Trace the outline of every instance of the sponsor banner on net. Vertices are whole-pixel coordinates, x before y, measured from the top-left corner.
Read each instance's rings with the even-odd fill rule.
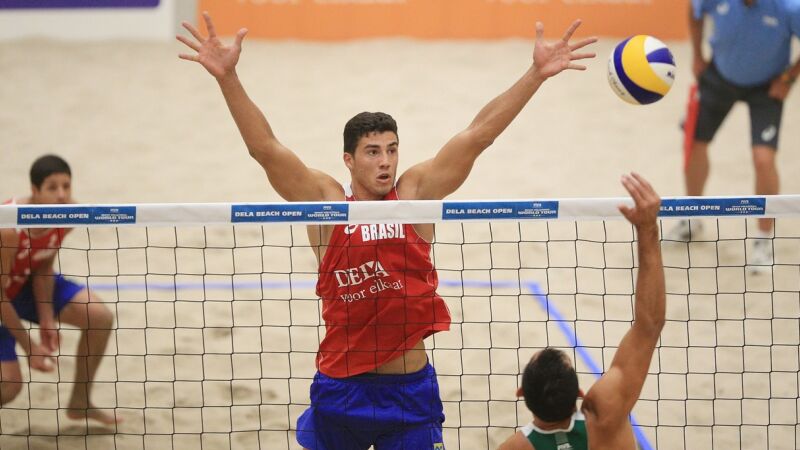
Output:
[[[663,217],[680,216],[721,216],[764,215],[766,207],[766,199],[762,197],[744,197],[740,198],[703,198],[663,199],[659,215]]]
[[[443,202],[442,217],[445,220],[492,219],[553,219],[558,218],[559,201],[499,201],[495,202]]]
[[[286,204],[253,205],[249,204],[231,205],[231,221],[236,223],[249,222],[314,222],[347,221],[349,216],[349,204],[311,204]]]
[[[17,225],[76,225],[99,224],[136,224],[136,206],[93,206],[89,207],[83,206],[41,207],[19,206],[17,213]]]

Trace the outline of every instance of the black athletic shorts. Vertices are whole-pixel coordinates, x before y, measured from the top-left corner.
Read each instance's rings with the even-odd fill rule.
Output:
[[[712,62],[701,75],[699,81],[699,109],[695,131],[695,140],[701,142],[710,142],[718,129],[736,101],[745,101],[748,105],[750,116],[752,146],[763,145],[777,149],[783,106],[783,102],[769,97],[768,92],[771,83],[750,87],[740,87],[724,79]]]

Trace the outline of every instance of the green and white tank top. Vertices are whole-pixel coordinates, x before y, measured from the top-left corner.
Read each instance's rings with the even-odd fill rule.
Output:
[[[524,427],[520,430],[536,450],[588,450],[588,438],[585,423],[585,418],[581,412],[577,411],[572,418],[569,427],[565,429],[546,430],[542,430],[535,426],[532,422]]]

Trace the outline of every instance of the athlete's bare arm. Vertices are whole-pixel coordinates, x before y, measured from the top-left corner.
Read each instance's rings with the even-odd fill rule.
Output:
[[[236,68],[241,51],[241,44],[247,32],[246,28],[239,30],[232,45],[225,45],[218,38],[211,18],[207,13],[203,13],[208,34],[205,38],[197,29],[187,22],[182,23],[183,27],[190,32],[194,39],[179,35],[175,37],[195,52],[190,54],[179,54],[180,59],[198,62],[217,80],[230,111],[248,149],[251,156],[258,161],[265,171],[272,186],[282,198],[292,201],[344,200],[344,193],[340,185],[331,177],[324,173],[307,167],[294,153],[279,142],[264,115],[248,96],[237,75]]]
[[[608,371],[596,382],[585,396],[582,407],[586,420],[590,449],[635,449],[635,444],[632,430],[628,417],[638,399],[647,375],[653,353],[665,321],[665,286],[657,219],[661,199],[647,181],[637,174],[623,177],[622,182],[634,201],[634,207],[620,206],[620,211],[637,230],[639,270],[636,283],[635,306],[635,317],[632,327],[623,338]]]
[[[0,321],[21,345],[27,355],[30,351],[30,347],[28,333],[25,331],[17,313],[12,304],[10,299],[6,297],[5,289],[9,282],[9,275],[12,267],[18,244],[18,237],[13,229],[0,229]]]
[[[519,113],[546,79],[568,69],[575,70],[585,70],[585,66],[573,62],[577,60],[594,57],[594,53],[579,53],[575,51],[597,41],[594,37],[571,44],[569,40],[581,22],[576,20],[564,34],[561,40],[546,43],[543,39],[544,27],[540,22],[536,24],[537,35],[533,55],[533,63],[523,76],[509,89],[488,103],[477,115],[469,126],[450,140],[434,157],[411,168],[398,180],[398,188],[403,198],[414,199],[441,199],[450,194],[463,184],[478,156],[503,132]]]
[[[800,75],[800,57],[787,69],[781,73],[774,79],[772,81],[768,92],[769,96],[780,101],[785,101],[791,89]]]
[[[35,272],[31,274],[34,299],[39,320],[40,341],[43,348],[51,354],[58,349],[59,337],[59,333],[55,323],[53,304],[53,297],[55,282],[55,272],[53,268],[56,255],[54,255],[44,262],[43,262]]]
[[[704,21],[704,16],[697,20],[694,15],[694,7],[690,1],[688,8],[688,18],[690,33],[690,38],[693,57],[693,73],[696,79],[699,79],[700,75],[705,70],[708,65],[708,61],[703,56],[702,47],[703,43]]]
[[[22,349],[27,353],[29,350],[27,343],[27,338],[28,334],[22,330],[22,324],[16,311],[11,303],[11,299],[6,297],[6,287],[10,282],[11,265],[13,265],[19,239],[14,231],[10,228],[0,229],[0,321],[17,340],[22,345]]]

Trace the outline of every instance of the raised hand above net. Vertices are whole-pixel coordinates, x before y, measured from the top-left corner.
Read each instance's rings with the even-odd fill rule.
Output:
[[[245,27],[238,31],[232,44],[226,45],[217,37],[214,25],[208,13],[204,11],[203,16],[208,33],[207,37],[203,36],[194,26],[187,22],[182,22],[182,26],[192,34],[194,40],[178,34],[175,38],[196,52],[192,54],[180,53],[179,58],[200,63],[210,74],[219,79],[234,72],[241,52],[241,44],[248,31]]]

